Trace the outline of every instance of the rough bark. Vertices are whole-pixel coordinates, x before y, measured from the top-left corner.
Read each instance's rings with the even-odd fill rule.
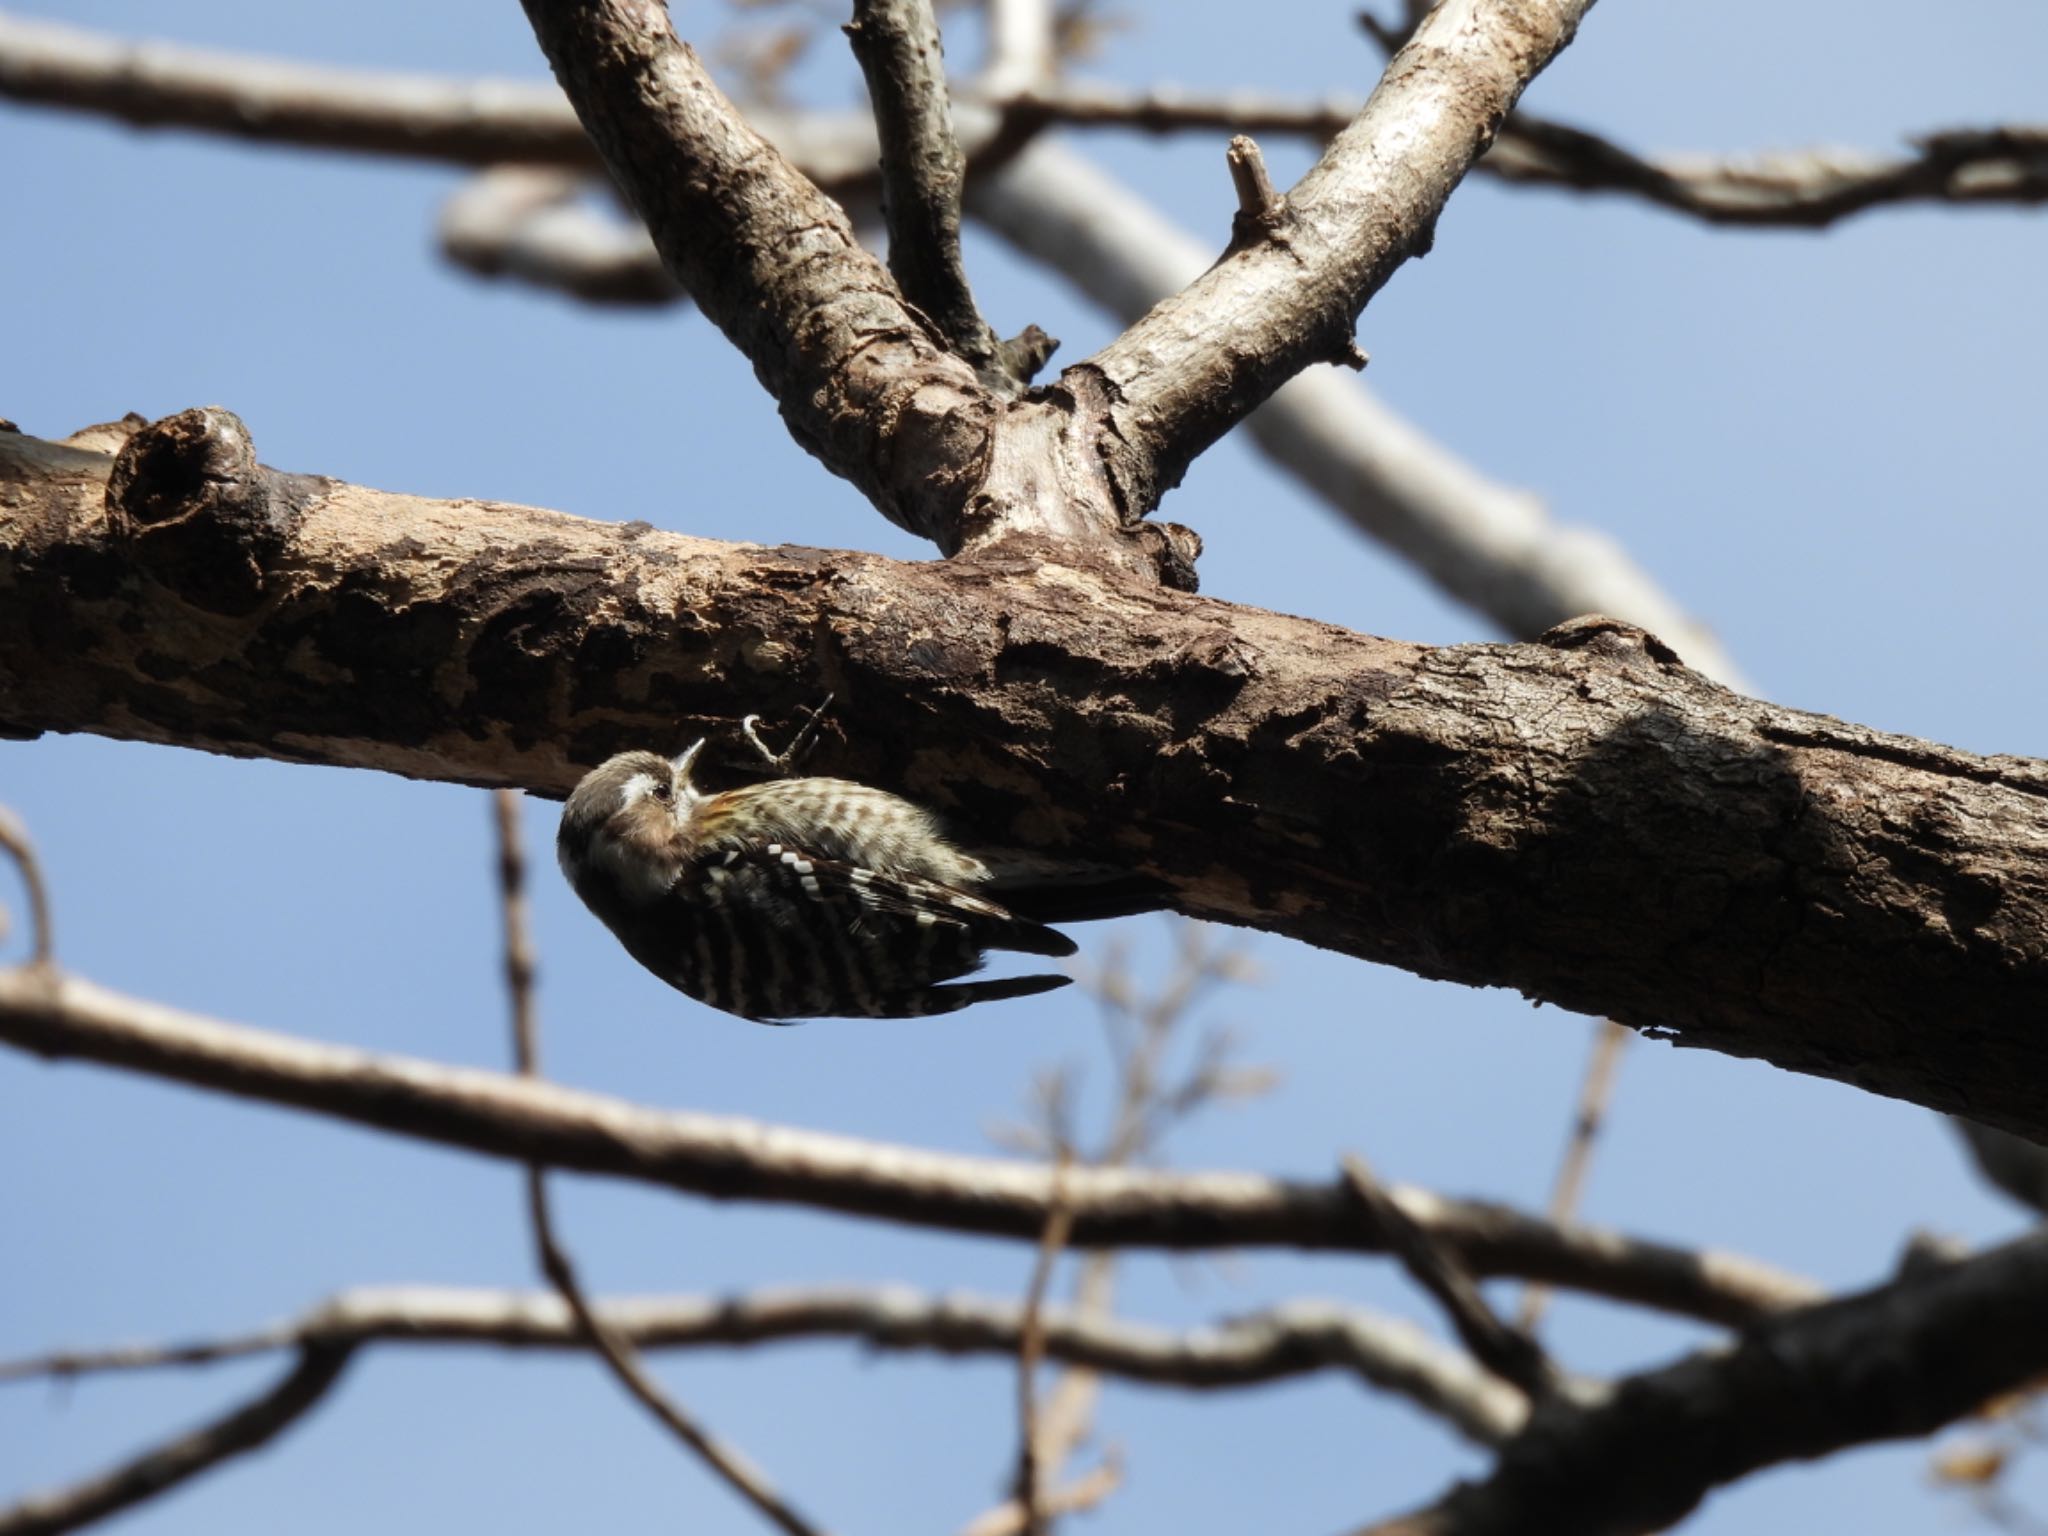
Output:
[[[784,715],[833,691],[837,735],[817,765],[937,804],[975,841],[1086,855],[1161,880],[1178,911],[1277,932],[1440,979],[1506,987],[1698,1045],[1835,1078],[2048,1140],[2048,764],[1970,754],[1744,698],[1714,685],[1644,632],[1589,618],[1527,644],[1425,648],[1212,601],[1042,557],[911,565],[843,551],[730,546],[511,506],[427,501],[258,468],[239,422],[225,412],[188,412],[135,436],[119,456],[0,434],[0,726],[16,734],[68,730],[560,793],[594,760],[631,743],[673,748],[751,711]]]
[[[1734,1342],[1619,1381],[1600,1404],[1577,1406],[1554,1400],[1538,1408],[1523,1433],[1504,1447],[1495,1468],[1424,1511],[1370,1527],[1358,1536],[1642,1536],[1669,1529],[1693,1510],[1707,1493],[1765,1468],[1878,1441],[1925,1436],[2003,1393],[2037,1382],[2048,1355],[2048,1311],[2040,1303],[2048,1275],[2048,1236],[2037,1232],[2007,1246],[1869,1291],[1760,1322]]]

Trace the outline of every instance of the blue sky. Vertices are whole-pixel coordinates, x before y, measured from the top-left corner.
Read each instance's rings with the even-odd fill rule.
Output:
[[[1622,540],[1779,700],[1984,751],[2048,755],[2041,699],[2048,530],[2039,510],[2048,225],[2024,210],[1878,212],[1822,234],[1713,231],[1631,205],[1474,183],[1457,194],[1429,259],[1403,268],[1362,321],[1372,388],[1475,464]],[[792,446],[748,368],[698,315],[601,313],[449,272],[431,254],[432,221],[457,172],[241,145],[0,107],[12,188],[0,259],[9,306],[0,413],[50,437],[114,416],[220,403],[244,416],[266,463],[417,493],[500,498],[709,536],[924,553]],[[492,1067],[506,1062],[484,796],[450,787],[70,737],[0,745],[0,796],[29,822],[51,875],[62,960],[104,984],[302,1036]],[[528,1284],[534,1280],[512,1169],[102,1070],[0,1055],[1,1354],[246,1328],[353,1283]],[[278,1444],[126,1519],[131,1531],[440,1529],[746,1530],[752,1523],[585,1361],[389,1349],[366,1355],[330,1402]],[[1326,1177],[1350,1148],[1392,1180],[1540,1205],[1590,1034],[1577,1017],[1248,936],[1265,978],[1213,1007],[1283,1079],[1275,1095],[1192,1125],[1171,1147],[1176,1162]],[[638,971],[562,888],[544,857],[553,808],[530,805],[548,1071],[565,1081],[638,1099],[974,1152],[1046,1065],[1075,1064],[1097,1106],[1109,1076],[1093,1012],[1066,994],[933,1021],[757,1030],[695,1006]],[[2042,118],[2048,12],[2030,2],[1792,7],[1738,0],[1715,6],[1601,6],[1529,104],[1649,149],[1741,150],[1831,143],[1885,149],[1911,130]],[[1701,1052],[1635,1045],[1588,1198],[1589,1218],[1679,1242],[1733,1248],[1849,1286],[1883,1275],[1914,1227],[1991,1240],[2020,1218],[1975,1185],[1939,1122],[1911,1107]],[[884,1357],[826,1343],[667,1357],[660,1374],[835,1531],[949,1530],[994,1499],[1014,1452],[1009,1366]],[[1422,1500],[1481,1462],[1399,1404],[1324,1379],[1212,1396],[1111,1385],[1099,1421],[1130,1470],[1100,1529],[1331,1529]],[[860,1279],[1018,1295],[1032,1260],[1024,1247],[560,1180],[566,1229],[594,1289],[653,1292]],[[1342,526],[1236,441],[1199,461],[1163,512],[1202,531],[1207,592],[1404,638],[1449,643],[1494,635]],[[362,66],[537,76],[545,71],[515,4],[82,3],[21,7],[106,29]],[[1253,28],[1232,5],[1132,6],[1091,74],[1312,93],[1367,89],[1377,71],[1344,6],[1268,0]],[[0,1496],[77,1476],[257,1389],[275,1363],[0,1393]],[[1689,1530],[1922,1532],[1953,1521],[1911,1445],[1771,1473],[1715,1499]],[[1291,1295],[1335,1296],[1440,1324],[1385,1262],[1256,1252],[1199,1262],[1131,1259],[1123,1305],[1136,1318],[1187,1325]],[[1083,145],[1190,228],[1225,239],[1231,198],[1218,141],[1098,135]],[[968,261],[999,329],[1039,322],[1078,360],[1114,334],[1109,320],[972,231]],[[1551,1338],[1572,1366],[1612,1371],[1661,1361],[1701,1336],[1668,1321],[1566,1299]],[[858,79],[829,27],[802,78],[829,105],[854,100]],[[678,5],[685,35],[706,36],[725,12]],[[1155,967],[1168,944],[1154,919],[1129,928]],[[1266,146],[1283,183],[1307,157]]]

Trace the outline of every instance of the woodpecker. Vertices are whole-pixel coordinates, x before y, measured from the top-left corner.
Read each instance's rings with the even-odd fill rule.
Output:
[[[823,1016],[912,1017],[949,1013],[977,1002],[1039,994],[1069,983],[1063,975],[957,982],[980,968],[990,948],[1062,958],[1077,948],[1066,936],[976,893],[992,879],[988,865],[951,844],[930,812],[895,794],[841,779],[802,776],[710,794],[696,787],[691,774],[704,740],[672,760],[650,751],[622,752],[588,773],[569,797],[558,829],[557,854],[570,885],[635,959],[665,981],[711,1007],[764,1023]]]

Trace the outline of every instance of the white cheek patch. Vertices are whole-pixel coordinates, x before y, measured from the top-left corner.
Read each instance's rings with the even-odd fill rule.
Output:
[[[653,793],[657,787],[655,779],[649,774],[642,773],[633,775],[625,784],[622,791],[622,807],[630,808]]]
[[[673,886],[680,871],[670,860],[652,858],[601,832],[590,843],[590,855],[593,863],[610,876],[629,900],[645,903],[659,899]]]

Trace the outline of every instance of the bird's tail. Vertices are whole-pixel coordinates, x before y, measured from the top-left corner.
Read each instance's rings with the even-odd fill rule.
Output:
[[[890,1010],[894,1017],[918,1017],[948,1014],[982,1002],[1037,995],[1070,985],[1072,977],[1042,974],[1033,976],[979,980],[928,987],[902,996]]]
[[[1171,892],[1164,883],[1152,877],[1104,865],[1055,857],[1027,850],[977,848],[976,852],[989,869],[988,882],[977,889],[1019,917],[1041,924],[1096,920],[1159,910],[1169,905]]]

